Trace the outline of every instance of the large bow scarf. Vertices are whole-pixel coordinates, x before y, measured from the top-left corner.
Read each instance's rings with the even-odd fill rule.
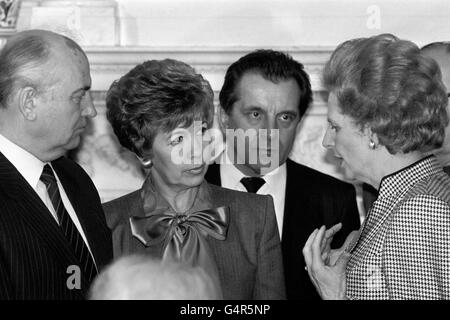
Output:
[[[165,202],[155,189],[150,176],[143,186],[141,193],[145,216],[130,216],[131,233],[147,247],[162,245],[162,257],[164,261],[171,260],[180,261],[189,265],[202,267],[211,277],[221,292],[217,267],[206,239],[209,236],[217,240],[225,241],[229,222],[229,208],[224,206],[197,210],[210,204],[202,198],[207,197],[207,184],[201,185],[193,206],[194,210],[189,213],[183,214],[176,213],[167,205],[161,207],[160,202]]]
[[[166,252],[170,246],[174,246],[173,249],[180,254],[176,257],[180,257],[184,247],[194,241],[197,236],[203,238],[208,235],[218,240],[225,240],[228,226],[229,207],[223,207],[201,210],[188,215],[182,214],[178,214],[165,208],[156,209],[143,217],[135,216],[130,217],[130,221],[133,233],[145,246],[159,245],[162,241]]]

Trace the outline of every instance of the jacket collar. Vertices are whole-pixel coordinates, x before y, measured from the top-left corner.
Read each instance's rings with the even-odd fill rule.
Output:
[[[66,240],[61,229],[53,218],[45,205],[34,190],[17,170],[1,152],[0,154],[0,191],[3,196],[10,197],[18,208],[17,213],[17,218],[22,220],[33,231],[55,256],[60,263],[62,268],[65,269],[70,265],[77,265],[78,263],[72,250]],[[83,288],[87,288],[87,284],[83,284]]]

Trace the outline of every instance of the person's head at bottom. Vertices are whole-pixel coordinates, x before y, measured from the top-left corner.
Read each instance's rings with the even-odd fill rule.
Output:
[[[91,288],[89,298],[92,300],[198,300],[219,299],[220,295],[218,289],[207,273],[201,267],[192,267],[182,263],[163,261],[139,255],[130,255],[117,260],[105,269],[96,279]]]

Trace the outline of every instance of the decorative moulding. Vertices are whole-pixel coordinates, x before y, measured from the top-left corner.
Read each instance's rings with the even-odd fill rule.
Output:
[[[112,81],[118,78],[127,72],[136,65],[146,60],[171,58],[183,61],[193,66],[197,71],[201,73],[209,80],[214,91],[220,90],[225,72],[229,65],[244,55],[255,49],[254,47],[130,47],[108,46],[85,46],[84,48],[90,61],[93,84],[93,90],[103,91],[108,89]],[[323,66],[326,62],[334,48],[328,47],[279,47],[272,49],[288,52],[295,59],[304,64],[307,71],[310,74],[313,90],[318,91],[322,90],[320,82],[320,73]]]
[[[21,4],[21,0],[0,0],[0,28],[3,29],[10,29],[14,30],[16,26],[17,19]]]
[[[82,45],[99,45],[112,46],[120,44],[119,20],[117,16],[117,3],[113,0],[49,0],[24,0],[18,23],[17,29],[22,30],[38,28],[62,33],[72,38]]]

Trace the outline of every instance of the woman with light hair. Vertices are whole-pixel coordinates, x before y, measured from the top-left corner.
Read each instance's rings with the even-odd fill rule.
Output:
[[[318,291],[324,299],[450,299],[450,180],[434,156],[426,156],[427,152],[442,145],[449,120],[446,109],[448,100],[439,69],[435,61],[422,55],[416,45],[388,34],[367,38],[350,40],[342,44],[334,51],[323,72],[324,84],[330,93],[328,101],[328,119],[329,125],[323,140],[323,145],[331,150],[341,162],[341,167],[347,177],[367,183],[378,189],[378,197],[368,213],[359,233],[352,234],[341,249],[333,251],[329,247],[329,241],[341,226],[337,225],[326,231],[324,227],[315,230],[310,236],[303,250],[308,272]]]

